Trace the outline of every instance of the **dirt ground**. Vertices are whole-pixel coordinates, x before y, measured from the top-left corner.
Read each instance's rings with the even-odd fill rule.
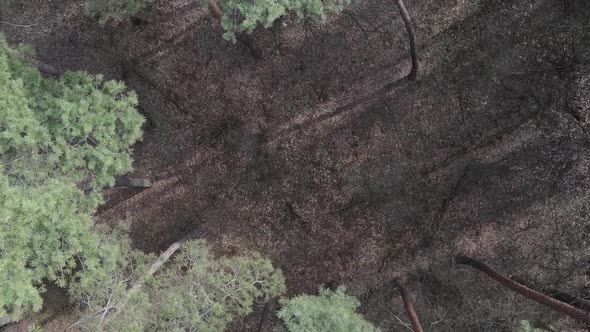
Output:
[[[583,296],[588,295],[590,254],[587,204],[590,164],[588,126],[590,87],[590,6],[583,0],[417,0],[406,3],[416,26],[422,68],[419,83],[404,80],[409,68],[407,39],[401,18],[389,0],[366,0],[352,6],[325,25],[303,24],[288,16],[269,30],[257,30],[254,35],[263,59],[255,60],[244,46],[222,40],[219,26],[194,0],[164,0],[134,21],[103,27],[84,15],[82,1],[6,0],[0,7],[0,29],[10,41],[34,44],[41,60],[62,70],[84,70],[124,81],[139,94],[140,112],[148,118],[143,141],[134,148],[135,175],[154,179],[154,187],[144,190],[110,189],[96,222],[111,223],[131,219],[135,247],[159,253],[184,232],[195,228],[221,254],[231,255],[259,251],[285,272],[290,295],[315,292],[320,285],[334,279],[362,299],[362,313],[386,331],[403,331],[404,311],[389,282],[400,277],[416,295],[424,325],[431,331],[507,331],[516,319],[548,316],[546,311],[504,292],[482,276],[450,263],[456,253],[474,255],[504,272]],[[256,316],[235,324],[235,331],[249,330]]]

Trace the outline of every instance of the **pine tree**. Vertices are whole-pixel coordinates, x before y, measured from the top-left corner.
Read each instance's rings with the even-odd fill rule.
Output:
[[[280,270],[276,270],[269,261],[254,253],[244,257],[229,257],[215,258],[211,255],[205,242],[200,240],[186,242],[183,246],[181,253],[175,260],[175,265],[158,278],[159,287],[153,292],[155,298],[160,299],[161,303],[160,307],[154,315],[158,318],[154,325],[154,330],[165,331],[223,331],[234,318],[247,315],[252,312],[252,308],[256,299],[279,296],[285,291],[284,279]]]
[[[335,292],[328,289],[321,289],[319,296],[306,295],[302,295],[283,301],[283,307],[278,314],[290,332],[318,332],[322,331],[345,332],[360,332],[379,331],[372,324],[368,322],[361,316],[355,312],[360,305],[359,301],[354,297],[346,295],[343,288],[339,288]]]
[[[236,34],[252,32],[257,26],[270,27],[277,19],[291,12],[301,19],[314,19],[324,22],[330,13],[342,10],[344,6],[350,4],[351,0],[263,0],[259,1],[239,0],[200,0],[203,7],[209,9],[212,14],[220,23],[224,31],[224,38],[236,41]],[[141,11],[153,5],[158,0],[85,0],[87,15],[97,18],[103,23],[113,20],[118,20],[137,15]]]
[[[73,280],[68,288],[71,302],[77,305],[79,309],[85,310],[83,318],[75,324],[85,327],[93,331],[142,331],[146,323],[146,317],[149,306],[149,299],[147,293],[143,290],[136,293],[125,307],[125,314],[119,320],[105,321],[114,312],[120,310],[129,288],[134,280],[139,280],[146,272],[150,262],[154,259],[153,255],[147,255],[140,251],[131,249],[131,244],[128,236],[129,224],[122,223],[111,229],[101,227],[97,229],[97,244],[81,258],[81,270],[75,274]]]
[[[131,170],[130,146],[140,138],[143,119],[135,110],[137,99],[134,93],[127,91],[121,82],[104,81],[100,75],[95,76],[79,72],[68,72],[58,79],[45,78],[24,60],[29,49],[11,49],[0,34],[0,317],[8,313],[16,320],[27,310],[39,310],[42,304],[40,295],[44,281],[53,281],[63,287],[76,264],[76,257],[95,245],[96,239],[92,232],[92,216],[101,200],[98,188],[114,183],[114,176]],[[81,181],[87,181],[93,190],[86,194],[76,187]]]
[[[260,58],[260,51],[256,48],[254,40],[247,35],[259,26],[268,28],[281,17],[290,13],[302,20],[314,20],[324,23],[330,14],[342,11],[353,0],[261,0],[257,1],[243,0],[200,0],[202,4],[220,24],[224,31],[223,38],[234,41],[238,40],[246,45],[250,50],[255,58]],[[120,19],[138,14],[140,11],[153,5],[157,0],[86,0],[86,8],[87,14],[98,18],[102,23],[114,19]],[[420,67],[415,30],[410,16],[403,0],[394,0],[402,18],[408,35],[411,63],[411,70],[407,76],[408,80],[417,80]]]
[[[314,19],[321,22],[325,22],[329,13],[334,12],[341,11],[346,5],[350,4],[351,0],[267,0],[259,1],[237,0],[203,0],[203,6],[219,8],[221,13],[220,22],[224,32],[224,38],[231,40],[235,40],[236,33],[251,33],[258,25],[268,29],[276,20],[290,12],[301,19]]]
[[[207,244],[201,240],[194,240],[183,242],[180,251],[171,264],[163,268],[152,276],[146,271],[150,270],[148,262],[155,259],[130,248],[128,240],[118,232],[101,235],[102,242],[97,259],[91,257],[84,261],[84,270],[76,274],[76,281],[70,289],[71,298],[85,310],[85,316],[75,324],[96,331],[223,331],[230,322],[236,318],[251,313],[255,300],[269,296],[278,296],[284,292],[284,279],[280,271],[275,269],[269,261],[256,254],[243,257],[215,258],[209,252]],[[144,287],[134,288],[140,283]]]

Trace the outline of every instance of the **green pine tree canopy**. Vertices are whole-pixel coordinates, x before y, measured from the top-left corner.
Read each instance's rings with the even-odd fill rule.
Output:
[[[224,331],[229,323],[237,317],[244,316],[252,312],[255,300],[267,297],[279,297],[285,290],[285,282],[281,271],[274,268],[270,261],[255,253],[241,257],[226,257],[216,258],[211,255],[205,242],[201,240],[196,240],[185,243],[180,254],[176,258],[174,267],[160,276],[159,285],[155,291],[155,297],[161,300],[161,308],[151,316],[158,317],[152,330],[161,331]]]
[[[42,303],[40,296],[43,281],[53,281],[63,286],[76,263],[75,256],[82,255],[95,245],[96,239],[92,232],[92,216],[101,200],[97,188],[114,183],[114,176],[131,170],[130,146],[141,138],[141,125],[145,119],[136,112],[137,96],[127,90],[122,82],[104,81],[102,77],[79,72],[68,72],[58,79],[43,78],[39,71],[24,61],[20,50],[11,49],[0,34],[0,316],[8,313],[17,318],[26,310],[39,310]],[[89,182],[94,191],[86,194],[76,187],[82,181]]]
[[[84,269],[76,274],[75,282],[70,286],[70,299],[82,308],[87,308],[84,316],[77,324],[93,331],[224,331],[229,323],[236,318],[251,313],[256,299],[279,296],[285,291],[284,279],[280,270],[276,270],[269,261],[256,254],[241,257],[217,258],[210,254],[207,244],[202,240],[189,241],[183,244],[180,252],[171,263],[149,280],[126,304],[124,299],[133,285],[142,281],[150,263],[154,258],[132,249],[125,234],[116,232],[101,233],[96,256],[83,260]]]
[[[241,32],[250,33],[258,26],[269,28],[275,21],[281,17],[291,13],[300,19],[315,19],[324,22],[330,12],[334,12],[341,11],[345,5],[350,4],[351,0],[264,0],[260,1],[238,0],[220,0],[219,4],[223,11],[223,16],[221,20],[221,24],[224,31],[224,38],[230,40],[235,38],[235,33]],[[210,0],[202,0],[203,5],[207,5]]]
[[[216,3],[224,13],[221,19],[221,25],[224,31],[224,39],[235,40],[235,34],[240,32],[251,33],[258,25],[268,29],[279,17],[291,14],[301,19],[315,19],[324,23],[329,13],[341,11],[345,5],[351,4],[351,0],[261,0],[257,1],[243,0],[201,0],[202,7],[206,8],[212,3]],[[104,23],[110,20],[115,20],[137,15],[140,11],[154,5],[157,0],[86,0],[86,14],[97,18]]]
[[[283,307],[279,312],[278,315],[283,321],[288,331],[293,332],[318,332],[322,331],[341,332],[375,332],[380,331],[355,311],[361,305],[355,297],[345,294],[343,288],[339,288],[335,292],[328,289],[321,289],[319,296],[307,295],[302,295],[282,301]]]

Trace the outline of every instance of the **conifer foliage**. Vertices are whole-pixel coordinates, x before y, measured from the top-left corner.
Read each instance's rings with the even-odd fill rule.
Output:
[[[136,111],[137,97],[120,82],[104,81],[102,77],[79,72],[65,74],[58,79],[45,78],[25,60],[30,58],[24,49],[12,49],[0,35],[0,317],[7,315],[17,321],[26,313],[40,310],[42,306],[41,292],[47,280],[69,289],[70,298],[84,313],[84,317],[74,324],[98,331],[182,330],[219,331],[235,318],[250,313],[255,300],[282,295],[285,287],[283,275],[270,262],[256,254],[240,257],[214,258],[204,241],[186,241],[172,265],[153,275],[154,256],[132,249],[123,224],[111,231],[93,225],[92,217],[101,201],[100,188],[113,184],[115,176],[131,170],[130,148],[141,136],[141,126],[144,120]],[[80,190],[80,182],[89,183],[90,192]]]
[[[307,295],[302,295],[283,301],[283,308],[279,311],[278,315],[283,321],[288,331],[293,332],[318,331],[349,332],[349,331],[362,332],[375,332],[380,331],[355,311],[361,305],[355,297],[345,294],[344,289],[340,288],[335,291],[327,289],[321,289],[319,296]]]
[[[130,248],[129,243],[121,233],[103,233],[98,259],[91,258],[84,262],[85,268],[76,275],[76,281],[70,289],[71,298],[83,308],[87,309],[83,318],[75,324],[97,331],[223,331],[230,322],[236,318],[251,313],[255,300],[270,297],[280,296],[285,290],[284,279],[280,270],[276,270],[269,261],[256,254],[241,257],[217,258],[210,254],[207,244],[201,240],[192,240],[183,243],[179,253],[172,262],[148,280],[144,277],[153,258]],[[129,296],[132,289],[137,283],[146,283],[140,289]]]
[[[242,0],[200,0],[203,7],[211,9],[215,8],[213,15],[217,16],[224,31],[224,39],[235,40],[237,33],[251,33],[258,25],[268,29],[276,20],[285,15],[292,14],[300,19],[314,19],[324,23],[330,13],[342,10],[344,6],[350,4],[351,0],[262,0],[258,1]],[[134,16],[142,10],[154,5],[157,0],[86,0],[86,13],[90,16],[98,18],[103,23],[112,20],[124,19],[125,17]]]
[[[321,22],[325,22],[329,13],[334,12],[341,11],[346,5],[350,4],[351,0],[268,0],[259,1],[239,0],[221,0],[218,2],[210,0],[204,0],[203,4],[208,6],[211,2],[215,2],[222,9],[223,15],[221,19],[221,25],[224,31],[224,38],[232,40],[236,34],[241,32],[248,33],[252,32],[256,27],[261,26],[268,28],[278,19],[283,16],[291,13],[300,19],[314,19]]]
[[[96,189],[114,183],[114,176],[131,170],[130,146],[141,138],[141,126],[144,120],[135,109],[137,99],[134,93],[127,91],[122,82],[104,81],[102,77],[79,72],[68,72],[58,79],[46,79],[20,56],[25,49],[12,50],[0,34],[0,315],[9,314],[17,320],[25,310],[39,310],[42,303],[40,296],[44,281],[53,281],[64,287],[76,263],[76,257],[85,253],[97,242],[91,230],[93,214],[101,199]],[[82,181],[89,182],[94,191],[86,194],[76,187]]]

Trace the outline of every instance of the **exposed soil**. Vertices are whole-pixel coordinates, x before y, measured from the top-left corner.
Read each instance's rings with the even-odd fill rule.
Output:
[[[588,125],[590,87],[589,6],[584,0],[417,0],[406,3],[415,23],[422,67],[419,83],[404,80],[410,66],[405,28],[392,1],[368,0],[351,7],[324,26],[301,24],[287,17],[270,29],[256,31],[255,38],[263,57],[256,61],[244,46],[222,40],[219,26],[195,1],[179,0],[162,1],[135,21],[103,27],[84,15],[81,1],[11,0],[0,6],[0,21],[29,26],[0,25],[10,42],[25,42],[34,45],[41,60],[62,70],[84,70],[123,80],[139,94],[140,111],[148,118],[143,141],[135,146],[135,176],[153,178],[154,187],[144,190],[110,189],[96,220],[105,224],[131,219],[134,245],[146,251],[160,252],[187,230],[197,228],[220,254],[242,254],[257,250],[285,272],[290,295],[313,291],[331,279],[348,286],[351,293],[361,296],[364,314],[385,330],[404,330],[394,316],[406,321],[400,300],[389,284],[396,276],[407,281],[408,289],[419,295],[417,310],[430,330],[505,330],[504,324],[484,326],[457,322],[453,312],[480,310],[472,298],[506,296],[493,283],[471,271],[452,266],[451,258],[459,252],[480,258],[508,274],[515,274],[583,296],[590,281],[586,272],[589,258],[587,204],[590,168]],[[531,312],[511,311],[517,317],[533,316],[540,308],[523,303]],[[255,324],[256,316],[235,325],[236,331]]]

